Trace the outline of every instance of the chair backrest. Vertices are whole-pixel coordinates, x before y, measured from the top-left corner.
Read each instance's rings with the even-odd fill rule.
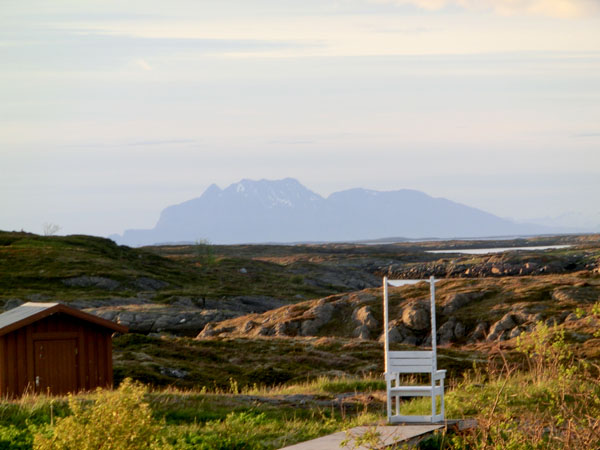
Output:
[[[436,369],[436,365],[433,357],[434,353],[431,351],[390,351],[388,354],[388,372],[393,373],[433,373]]]
[[[388,335],[389,329],[388,285],[396,285],[394,281],[384,277],[383,281],[384,313],[384,334],[385,356],[385,371],[399,373],[426,373],[435,372],[437,369],[436,333],[435,300],[435,279],[432,275],[428,280],[412,280],[408,283],[426,281],[430,283],[430,304],[431,310],[430,314],[431,322],[431,351],[390,351]]]

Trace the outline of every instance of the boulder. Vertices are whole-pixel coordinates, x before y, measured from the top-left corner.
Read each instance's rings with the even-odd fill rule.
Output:
[[[454,336],[454,331],[456,324],[456,320],[452,318],[446,322],[438,329],[438,333],[439,339],[438,341],[439,345],[447,345],[451,343],[454,339],[455,335]]]
[[[62,283],[70,287],[82,287],[86,288],[91,287],[108,290],[113,290],[117,289],[121,285],[118,281],[103,277],[93,276],[81,276],[64,279],[63,278]]]
[[[406,336],[402,342],[402,343],[406,345],[411,345],[416,346],[418,342],[418,340],[416,336],[412,335],[408,335],[407,338]]]
[[[453,313],[459,309],[475,301],[477,301],[483,298],[486,292],[469,292],[467,293],[461,293],[455,294],[449,298],[445,305],[443,309],[443,314],[448,315]]]
[[[430,315],[429,311],[420,304],[414,303],[405,308],[402,313],[402,320],[404,324],[408,327],[413,330],[420,331],[427,329],[430,325]]]
[[[508,338],[511,339],[518,337],[521,334],[526,330],[522,327],[518,327],[520,326],[513,328],[508,335]]]
[[[508,330],[512,330],[517,324],[513,312],[508,312],[499,320],[492,325],[490,329],[489,333],[487,337],[487,341],[493,341],[501,339],[505,334]]]
[[[6,300],[3,306],[5,311],[7,311],[15,308],[23,304],[24,302],[20,299],[16,298],[13,298]]]
[[[277,323],[274,328],[274,334],[277,336],[296,336],[300,327],[300,323],[297,321],[293,321],[290,320]]]
[[[361,325],[355,329],[354,332],[354,337],[355,337],[362,340],[366,340],[370,339],[371,333],[370,329],[365,325]]]
[[[355,322],[359,326],[366,326],[369,330],[373,330],[379,327],[379,322],[374,318],[370,307],[365,305],[361,307],[354,310],[352,317]]]
[[[322,299],[318,304],[306,311],[303,315],[303,317],[309,319],[302,322],[300,333],[303,336],[315,336],[320,328],[332,319],[331,318],[335,309],[334,305],[331,303],[327,303]]]
[[[469,343],[474,343],[478,341],[484,340],[486,338],[487,324],[484,322],[479,322],[476,326],[474,331],[473,331],[469,337]]]
[[[394,327],[389,329],[388,336],[388,340],[390,344],[393,344],[401,342],[404,338],[404,337],[399,331],[396,327]],[[378,340],[383,343],[385,339],[384,333],[382,333]]]
[[[461,322],[457,321],[454,330],[454,334],[457,339],[464,337],[465,333],[465,327]]]
[[[388,337],[390,344],[401,343],[412,345],[415,345],[418,339],[413,335],[411,330],[402,323],[399,323],[394,326],[390,326]],[[380,342],[384,342],[384,337],[383,332],[378,339]]]
[[[256,323],[251,320],[249,320],[243,324],[241,328],[241,330],[243,333],[247,333],[253,329],[255,327]]]
[[[141,277],[136,279],[133,283],[135,287],[142,290],[149,291],[159,290],[168,286],[169,283],[151,278],[147,277]]]

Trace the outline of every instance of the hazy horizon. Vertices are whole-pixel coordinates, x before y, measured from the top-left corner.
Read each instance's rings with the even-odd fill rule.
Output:
[[[130,228],[152,228],[163,208],[197,197],[213,182],[223,188],[242,179],[280,179],[291,176],[322,196],[353,187],[380,190],[414,189],[518,221],[553,220],[587,227],[600,217],[600,209],[591,200],[600,196],[600,5],[584,0],[514,2],[506,0],[343,0],[338,2],[262,0],[252,1],[178,1],[168,4],[151,0],[142,2],[30,2],[5,4],[0,22],[0,98],[0,207],[0,229],[41,232],[44,223],[59,224],[63,233],[85,233],[106,236]]]

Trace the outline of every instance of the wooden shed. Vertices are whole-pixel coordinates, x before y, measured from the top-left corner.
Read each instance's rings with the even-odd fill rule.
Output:
[[[59,395],[82,390],[89,390],[99,387],[112,387],[113,380],[112,369],[112,342],[111,337],[114,332],[126,333],[128,329],[121,325],[58,303],[26,303],[0,315],[0,397],[17,397],[28,391]]]

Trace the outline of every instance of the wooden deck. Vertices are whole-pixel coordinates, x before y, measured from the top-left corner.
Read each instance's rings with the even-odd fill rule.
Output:
[[[402,443],[410,445],[416,443],[427,435],[439,430],[446,428],[450,430],[462,430],[476,426],[476,421],[449,420],[444,423],[436,424],[416,424],[396,425],[374,426],[364,426],[356,427],[346,431],[339,432],[308,441],[282,448],[281,450],[341,450],[345,449],[362,450],[366,450],[374,448],[379,448],[384,449],[393,445]],[[375,435],[374,439],[376,447],[366,445],[356,446],[355,438],[363,435],[367,433]],[[343,441],[347,441],[346,445],[342,446]]]

